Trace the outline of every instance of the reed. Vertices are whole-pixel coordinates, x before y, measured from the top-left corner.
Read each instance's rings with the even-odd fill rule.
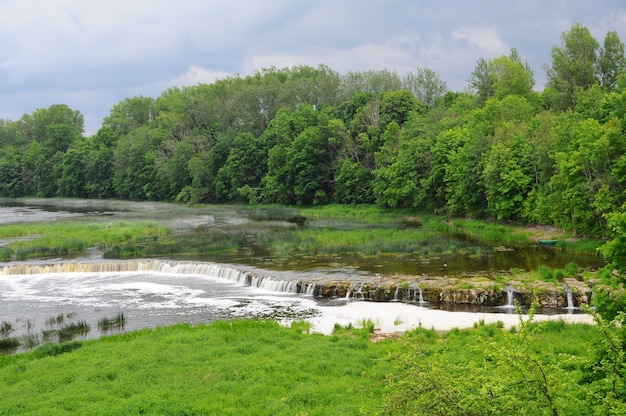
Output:
[[[5,337],[7,336],[14,331],[14,328],[11,322],[5,321],[3,321],[0,325],[0,336]]]
[[[103,318],[99,319],[97,324],[100,331],[105,333],[112,330],[116,330],[123,329],[126,324],[126,318],[123,312],[119,312],[115,317],[111,318]]]
[[[555,273],[550,267],[543,265],[541,266],[540,266],[537,272],[540,279],[546,282],[556,282],[556,278]]]
[[[90,332],[91,328],[89,324],[85,320],[80,320],[80,321],[67,324],[58,330],[58,339],[60,343],[66,342],[72,340],[78,336],[85,336]]]

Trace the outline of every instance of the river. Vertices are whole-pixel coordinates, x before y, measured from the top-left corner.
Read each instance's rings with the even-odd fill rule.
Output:
[[[402,332],[419,325],[440,330],[472,326],[478,320],[489,322],[501,321],[512,326],[519,319],[510,308],[477,313],[452,312],[429,308],[427,304],[377,303],[342,298],[318,299],[305,288],[295,289],[289,284],[307,272],[264,271],[263,278],[257,278],[253,283],[244,277],[252,268],[203,261],[157,260],[136,260],[125,262],[106,262],[97,251],[83,257],[71,259],[44,259],[35,261],[6,263],[0,270],[0,322],[7,331],[6,336],[17,338],[29,337],[35,343],[56,339],[61,328],[81,323],[83,330],[77,338],[86,339],[116,332],[161,326],[184,322],[196,324],[222,319],[244,318],[275,319],[285,324],[295,320],[309,320],[314,332],[331,333],[335,324],[357,326],[367,320],[373,321],[378,333]],[[20,204],[0,207],[0,223],[50,221],[72,218],[107,219],[116,216],[131,218],[145,216],[145,212],[128,209],[104,210],[82,202],[76,209],[64,209],[34,204]],[[120,314],[124,316],[124,326],[106,330],[98,324],[104,319],[112,319]],[[207,219],[203,211],[197,217],[183,216],[170,219],[185,224],[194,224]],[[563,316],[569,320],[589,322],[589,316],[572,314],[573,310],[562,310]],[[368,274],[365,270],[340,269],[354,278]],[[321,269],[318,264],[315,269],[316,275],[338,273],[331,268]],[[539,319],[558,319],[560,315],[541,315]]]

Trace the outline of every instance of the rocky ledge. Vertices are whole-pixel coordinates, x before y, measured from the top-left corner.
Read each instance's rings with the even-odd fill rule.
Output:
[[[531,283],[512,280],[500,283],[443,277],[423,277],[412,281],[389,280],[377,279],[364,282],[342,281],[320,281],[299,283],[298,292],[307,293],[319,298],[347,298],[378,302],[398,301],[442,305],[475,305],[491,307],[518,304],[523,307],[528,307],[536,300],[538,307],[555,308],[579,307],[590,302],[592,291],[585,283],[574,278],[563,279],[558,282],[547,283],[539,280]]]

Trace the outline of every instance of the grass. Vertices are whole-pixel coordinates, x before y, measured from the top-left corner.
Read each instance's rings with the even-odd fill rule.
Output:
[[[372,342],[368,339],[374,322],[365,321],[356,327],[338,327],[332,336],[308,334],[309,326],[298,321],[289,329],[270,321],[241,320],[194,326],[184,324],[103,337],[98,340],[76,341],[60,344],[44,343],[32,352],[0,357],[0,414],[36,415],[91,414],[128,414],[312,415],[379,414],[404,386],[393,382],[418,370],[440,366],[441,375],[462,383],[469,369],[487,377],[507,377],[497,363],[485,361],[494,347],[504,349],[507,345],[507,331],[499,324],[487,325],[483,322],[472,329],[451,331],[445,334],[421,328],[408,332],[401,339]],[[595,327],[567,324],[558,321],[544,324],[537,328],[532,347],[551,371],[567,367],[565,382],[575,386],[582,369],[579,363],[591,358],[598,333]]]
[[[99,248],[105,250],[110,250],[122,244],[131,242],[138,245],[164,237],[167,233],[167,228],[154,222],[142,221],[136,222],[120,222],[107,224],[101,223],[63,222],[43,224],[38,223],[5,225],[0,228],[0,237],[6,239],[29,236],[33,239],[19,240],[8,244],[0,249],[0,259],[7,260],[23,260],[35,258],[64,256],[79,253],[88,248]]]
[[[394,348],[389,344],[372,344],[367,337],[366,330],[354,329],[330,337],[303,333],[302,328],[282,328],[277,323],[268,321],[230,321],[198,326],[181,325],[106,337],[99,340],[72,344],[66,349],[45,344],[33,352],[12,357],[0,365],[0,383],[4,386],[0,395],[0,414],[188,414],[254,415],[337,414],[360,414],[362,409],[377,409],[381,398],[371,386],[381,382],[388,366],[380,359]]]

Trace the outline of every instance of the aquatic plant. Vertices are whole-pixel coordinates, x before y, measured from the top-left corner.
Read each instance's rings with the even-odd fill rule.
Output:
[[[20,343],[26,350],[31,349],[40,344],[40,340],[37,334],[26,334],[28,335],[23,335],[20,339]]]
[[[6,321],[3,321],[0,325],[0,336],[5,337],[9,334],[14,331],[14,327],[13,326],[10,322]]]
[[[103,318],[99,319],[97,325],[101,332],[107,332],[114,329],[123,329],[126,324],[126,318],[123,312],[119,312],[115,317],[111,318]]]
[[[19,339],[15,337],[3,337],[1,338],[0,339],[0,353],[7,353],[11,352],[19,347],[20,343]]]
[[[57,333],[58,334],[59,342],[65,342],[73,339],[80,335],[84,336],[90,332],[91,328],[89,324],[85,320],[81,320],[75,323],[70,323],[59,329]]]

